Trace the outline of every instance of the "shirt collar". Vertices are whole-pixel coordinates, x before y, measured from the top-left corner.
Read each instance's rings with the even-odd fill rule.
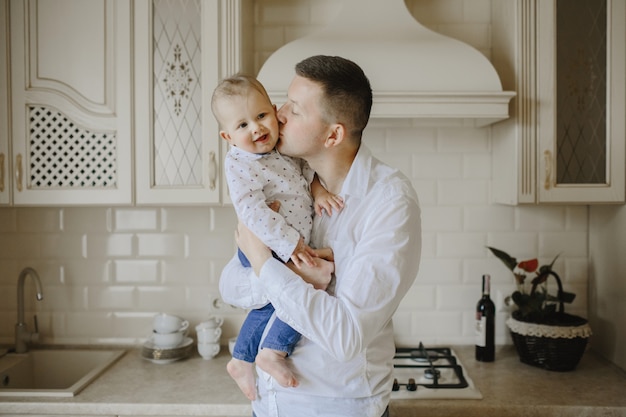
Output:
[[[366,195],[369,185],[370,174],[372,162],[372,155],[370,150],[362,143],[353,161],[347,176],[342,185],[341,195],[351,195],[357,197],[362,197]]]

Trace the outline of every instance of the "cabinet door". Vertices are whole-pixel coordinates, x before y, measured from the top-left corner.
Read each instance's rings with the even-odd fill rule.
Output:
[[[622,0],[555,0],[538,2],[537,27],[538,34],[537,57],[538,131],[538,190],[540,202],[579,202],[586,203],[625,202],[625,85],[626,3]]]
[[[131,4],[125,0],[93,0],[89,1],[67,0],[11,0],[11,42],[12,136],[14,183],[13,192],[15,205],[58,205],[123,204],[132,203],[131,168],[132,131],[131,94]]]
[[[135,59],[136,169],[135,173],[137,204],[207,204],[220,202],[222,186],[220,171],[222,156],[217,123],[212,115],[210,104],[212,92],[221,78],[239,69],[239,0],[202,1],[198,0],[141,0],[135,2]]]
[[[623,203],[625,199],[625,129],[624,116],[626,96],[625,77],[626,12],[624,0],[493,0],[492,5],[492,61],[502,80],[504,89],[514,89],[518,95],[512,100],[511,119],[493,125],[493,172],[492,189],[494,201],[507,204],[544,203]]]
[[[9,32],[8,8],[9,4],[8,0],[0,0],[0,205],[7,205],[10,201],[10,191],[9,168],[10,161],[9,152],[9,138],[10,134],[9,111],[10,107],[9,88],[9,63],[10,61],[8,53]]]

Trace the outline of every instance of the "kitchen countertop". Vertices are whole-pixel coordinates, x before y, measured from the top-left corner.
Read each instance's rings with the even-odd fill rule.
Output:
[[[495,363],[480,363],[473,359],[473,346],[454,346],[469,376],[483,394],[483,400],[393,400],[390,406],[391,417],[486,416],[626,416],[626,373],[591,352],[586,353],[575,371],[562,373],[547,371],[520,363],[513,346],[498,346]],[[195,353],[188,359],[168,364],[157,364],[141,359],[138,349],[132,348],[107,371],[76,396],[71,398],[24,397],[0,397],[0,414],[27,414],[181,416],[251,416],[250,404],[227,374],[225,368],[230,357],[226,347],[214,360],[204,360]]]

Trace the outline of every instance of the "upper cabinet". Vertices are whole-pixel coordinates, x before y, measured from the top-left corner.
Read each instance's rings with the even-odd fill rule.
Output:
[[[10,195],[11,189],[9,181],[10,158],[9,149],[10,126],[9,119],[10,100],[9,93],[9,67],[10,63],[9,54],[9,4],[8,0],[0,0],[0,205],[7,205],[10,201]]]
[[[626,3],[622,0],[496,0],[492,2],[493,19],[493,62],[499,73],[505,88],[517,90],[517,96],[512,103],[512,119],[493,125],[493,195],[496,202],[508,204],[539,203],[625,203],[626,155],[625,147],[626,77],[625,52],[626,36]]]
[[[46,1],[30,0],[10,0],[11,119],[12,173],[8,177],[12,183],[13,201],[15,205],[55,205],[124,204],[132,203],[131,157],[132,153],[131,22],[131,4],[125,0],[95,0],[87,1],[65,0]]]
[[[211,94],[220,79],[240,70],[242,0],[89,0],[0,0],[0,118],[0,204],[43,205],[213,204],[222,202],[223,181],[220,169],[225,147],[221,147],[217,124],[210,110]]]
[[[240,69],[240,0],[203,1],[199,0],[137,0],[135,4],[135,76],[136,200],[137,204],[192,204],[217,203],[222,201],[221,190],[225,190],[220,172],[222,156],[218,125],[212,114],[210,104],[213,91],[220,79]]]

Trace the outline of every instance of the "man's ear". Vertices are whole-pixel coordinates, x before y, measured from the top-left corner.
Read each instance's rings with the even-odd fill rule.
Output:
[[[325,146],[328,148],[336,146],[343,142],[346,137],[346,130],[344,125],[340,123],[336,123],[329,126],[330,129],[329,134],[326,139]]]

